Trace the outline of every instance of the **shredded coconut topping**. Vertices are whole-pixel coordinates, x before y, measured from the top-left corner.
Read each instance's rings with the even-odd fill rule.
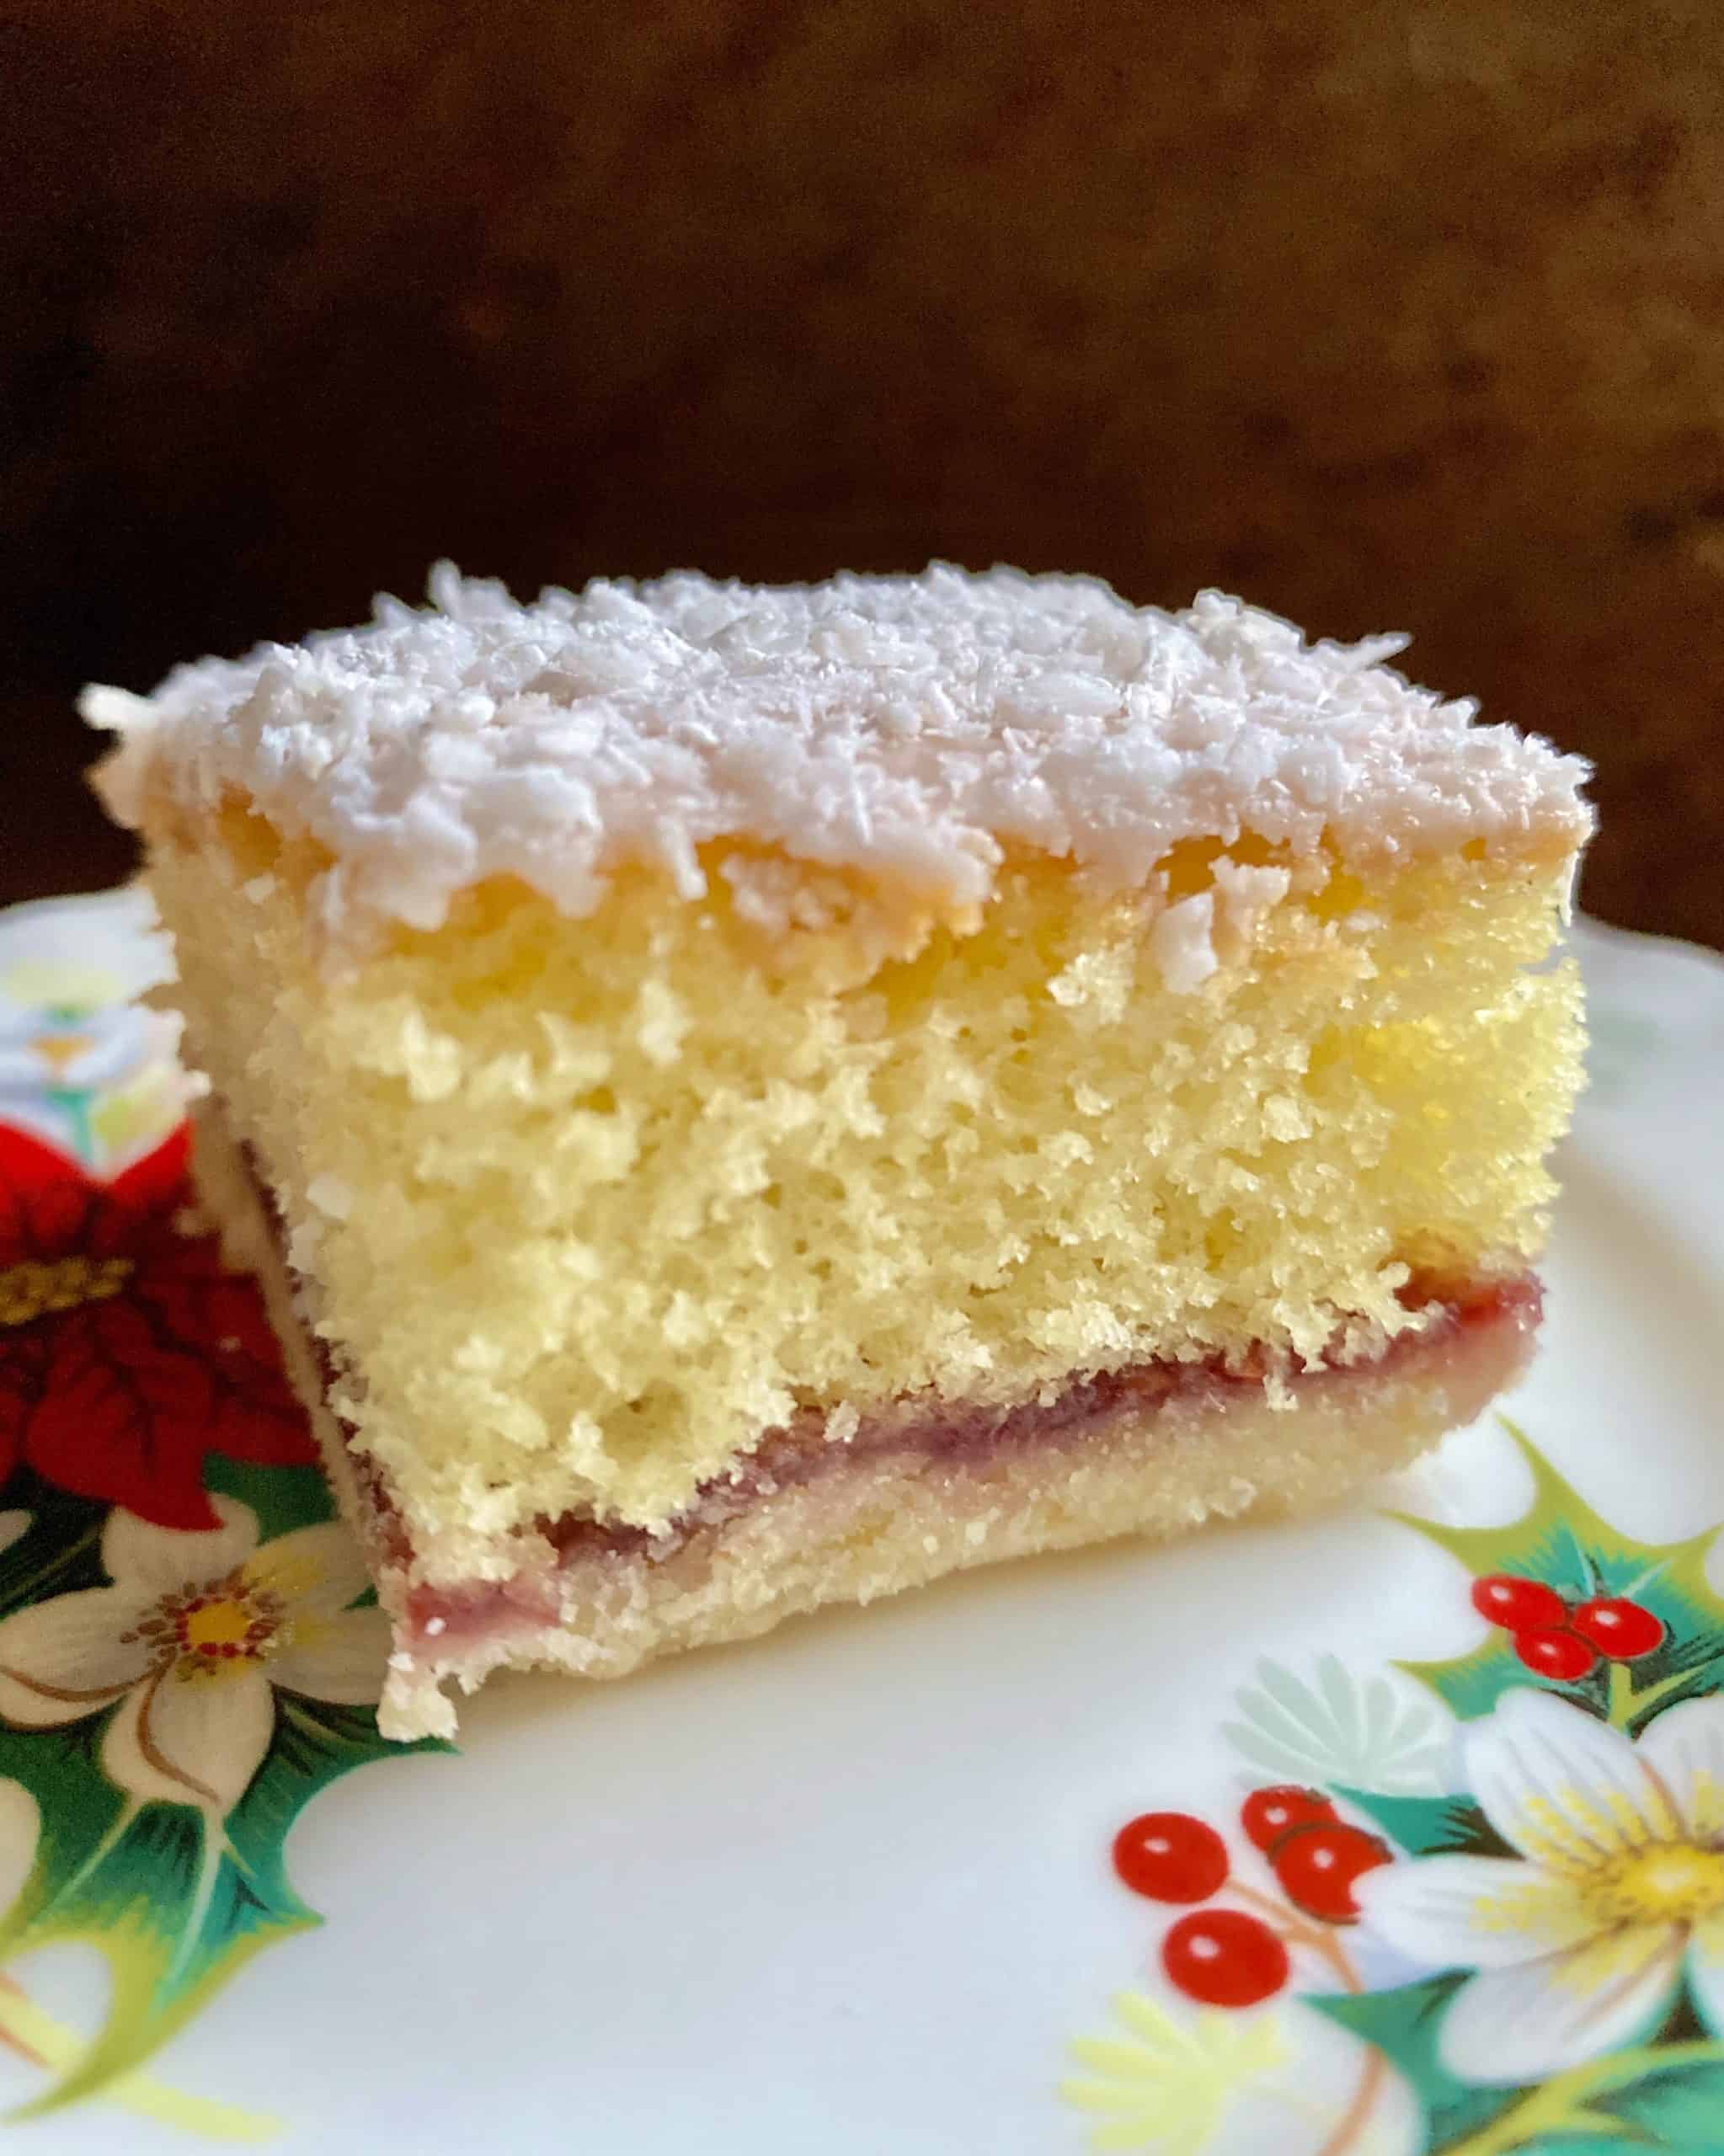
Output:
[[[1138,886],[1179,840],[1252,831],[1305,854],[1327,832],[1348,855],[1431,853],[1465,841],[1583,837],[1584,763],[1411,685],[1385,664],[1405,638],[1308,644],[1291,624],[1214,591],[1177,614],[1130,606],[1093,579],[933,566],[919,576],[840,576],[817,586],[755,587],[681,572],[653,581],[602,580],[519,606],[502,585],[437,566],[424,610],[380,596],[371,625],[177,668],[148,698],[93,687],[83,713],[125,738],[106,774],[109,802],[130,822],[152,791],[205,813],[237,792],[286,835],[310,834],[333,857],[316,903],[333,937],[360,937],[383,918],[435,928],[461,889],[494,874],[520,876],[572,915],[592,911],[621,864],[659,864],[691,899],[705,889],[697,848],[727,837],[905,884],[960,905],[985,898],[1006,848],[1031,849],[1079,863],[1103,890]]]

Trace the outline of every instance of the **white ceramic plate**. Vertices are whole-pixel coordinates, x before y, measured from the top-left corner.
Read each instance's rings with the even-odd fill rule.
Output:
[[[267,1947],[242,1965],[208,1904],[245,1866],[186,1882],[228,1834],[253,1741],[221,1705],[173,1725],[216,1794],[179,1801],[118,1736],[152,1670],[104,1643],[99,1705],[41,1707],[68,1627],[38,1614],[57,1594],[102,1591],[95,1540],[57,1580],[1,1596],[0,1710],[34,1725],[5,1732],[0,1771],[77,1752],[77,1773],[35,1766],[37,1804],[0,1782],[0,1894],[34,1865],[72,1913],[57,1941],[13,1915],[0,2031],[65,2072],[104,2012],[106,1953],[119,1954],[113,2075],[19,2134],[45,2156],[263,2137],[323,2155],[494,2149],[600,2156],[1045,2156],[1090,2145],[1204,2156],[1724,2146],[1724,1560],[1668,1550],[1724,1521],[1716,1360],[1724,1305],[1724,964],[1684,947],[1583,926],[1597,1044],[1593,1085],[1566,1149],[1543,1351],[1506,1411],[1577,1496],[1534,1470],[1494,1417],[1345,1513],[1301,1525],[1212,1531],[1173,1549],[1128,1545],[966,1577],[886,1606],[827,1614],[753,1644],[676,1660],[614,1687],[504,1680],[462,1708],[461,1752],[383,1758],[362,1710],[277,1706],[269,1767],[286,1832],[286,1879],[321,1928],[286,1929],[283,1883],[261,1881]],[[172,1121],[152,1057],[120,1001],[151,968],[132,900],[121,897],[0,917],[0,1114],[109,1182]],[[1474,1609],[1471,1580],[1501,1574],[1567,1597],[1554,1668],[1594,1656],[1584,1674],[1541,1681]],[[220,1512],[231,1529],[329,1537],[296,1467],[263,1465],[229,1476]],[[1220,1893],[1179,1905],[1127,1890],[1108,1854],[1126,1821],[1167,1812],[1161,1883],[1196,1892],[1225,1860]],[[1596,1658],[1572,1605],[1600,1598],[1647,1610],[1658,1644],[1636,1658]],[[1261,1854],[1239,1826],[1249,1793],[1279,1783],[1314,1788],[1304,1828]],[[158,1522],[127,1577],[160,1586],[168,1534],[184,1535],[186,1585],[211,1545]],[[364,1771],[293,1786],[295,1730]],[[25,2103],[54,2075],[0,2047],[0,2089]],[[56,1550],[26,1479],[0,1502],[34,1522],[10,1552]],[[1505,1534],[1442,1547],[1389,1510]],[[112,1534],[98,1491],[52,1531]],[[242,1836],[254,1873],[283,1833],[251,1815]],[[56,1100],[21,1099],[49,1033]],[[216,1591],[184,1627],[188,1655],[223,1618]],[[1363,1923],[1344,1922],[1347,1876],[1366,1852]],[[179,1684],[188,1698],[238,1696],[219,1674]],[[150,1999],[185,2019],[152,2049]],[[115,1044],[77,1069],[69,1036]],[[70,1613],[105,1642],[109,1604]],[[1473,1658],[1420,1679],[1395,1665]]]

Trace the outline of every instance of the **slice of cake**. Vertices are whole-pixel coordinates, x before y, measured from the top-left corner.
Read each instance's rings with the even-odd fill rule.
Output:
[[[153,889],[178,944],[190,1049],[215,1083],[204,1187],[259,1266],[396,1632],[384,1726],[401,1737],[453,1726],[441,1686],[520,1663],[615,1676],[666,1650],[751,1635],[820,1602],[877,1597],[963,1566],[1246,1511],[1316,1504],[1411,1458],[1516,1374],[1535,1326],[1551,1148],[1579,1082],[1579,988],[1553,954],[1588,818],[1579,763],[1407,684],[1384,664],[1397,642],[1308,646],[1288,624],[1211,593],[1181,615],[1132,607],[1089,579],[933,570],[765,590],[683,575],[547,592],[532,606],[440,569],[427,611],[382,601],[371,627],[179,670],[148,699],[93,690],[86,712],[123,737],[104,781],[116,812],[147,835]]]

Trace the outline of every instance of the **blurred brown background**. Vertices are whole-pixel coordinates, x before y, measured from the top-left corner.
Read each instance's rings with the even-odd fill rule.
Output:
[[[1217,581],[1331,633],[1411,628],[1415,673],[1594,756],[1604,819],[1585,896],[1606,917],[1724,945],[1724,730],[1713,676],[1724,616],[1724,17],[1716,3],[1254,0],[1203,10],[1124,0],[624,0],[438,6],[430,0],[5,0],[0,531],[0,898],[113,878],[130,857],[83,800],[70,692],[90,675],[145,686],[176,658],[362,616],[376,587],[415,592],[436,552],[520,585],[683,563],[769,579],[950,558],[1093,568],[1134,597],[1176,602]]]

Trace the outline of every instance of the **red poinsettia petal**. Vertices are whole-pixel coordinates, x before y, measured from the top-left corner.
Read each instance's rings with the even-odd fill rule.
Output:
[[[129,1285],[131,1298],[148,1306],[157,1323],[184,1343],[211,1348],[238,1323],[250,1323],[269,1334],[256,1288],[249,1276],[231,1273],[224,1263],[218,1236],[187,1236],[168,1232],[156,1235],[141,1255]]]
[[[39,1189],[69,1180],[83,1182],[88,1180],[77,1161],[31,1134],[13,1126],[0,1124],[0,1187],[26,1199]]]
[[[175,1213],[192,1202],[189,1178],[190,1128],[183,1123],[156,1148],[111,1182],[98,1186],[99,1203],[92,1232],[100,1249],[94,1254],[109,1255],[129,1249],[138,1228],[167,1223]]]
[[[18,1129],[0,1124],[0,1269],[29,1260],[49,1261],[74,1254],[102,1257],[129,1253],[166,1229],[173,1214],[189,1202],[189,1133],[184,1125],[109,1184],[93,1180],[78,1161]]]
[[[183,1128],[109,1186],[94,1183],[75,1162],[18,1132],[0,1132],[0,1263],[122,1256],[131,1262],[122,1293],[67,1310],[48,1312],[0,1336],[0,1474],[24,1457],[46,1478],[78,1493],[117,1503],[166,1527],[207,1528],[215,1518],[202,1486],[204,1459],[212,1450],[260,1465],[312,1465],[317,1456],[307,1420],[291,1390],[254,1282],[225,1269],[216,1236],[184,1237],[173,1225],[188,1202],[188,1134]]]
[[[232,1459],[260,1466],[316,1466],[319,1454],[303,1406],[278,1373],[272,1388],[269,1374],[254,1369],[245,1373],[232,1389],[221,1391],[208,1432],[209,1449]]]
[[[79,1494],[118,1504],[163,1527],[198,1530],[217,1524],[202,1484],[202,1466],[218,1390],[209,1362],[162,1337],[144,1311],[123,1297],[67,1314],[51,1327],[49,1361],[41,1394],[27,1416],[23,1438],[29,1463],[48,1480]]]
[[[219,1387],[211,1448],[255,1465],[315,1465],[318,1456],[308,1418],[285,1372],[280,1345],[265,1315],[260,1292],[251,1278],[223,1273],[200,1285],[181,1283],[196,1309],[197,1336],[210,1343],[207,1351]]]
[[[29,1337],[21,1329],[12,1332],[0,1331],[0,1487],[9,1479],[21,1456],[26,1425],[30,1411],[41,1395],[44,1358],[40,1340]]]
[[[205,1358],[216,1390],[206,1445],[235,1458],[261,1465],[314,1465],[318,1455],[307,1419],[286,1377],[277,1339],[265,1315],[261,1294],[252,1278],[227,1272],[222,1263],[218,1238],[179,1239],[173,1251],[163,1250],[134,1277],[135,1298],[152,1312],[161,1336]]]
[[[0,1125],[0,1270],[32,1259],[51,1259],[83,1248],[99,1206],[98,1189],[77,1161],[16,1129]]]

